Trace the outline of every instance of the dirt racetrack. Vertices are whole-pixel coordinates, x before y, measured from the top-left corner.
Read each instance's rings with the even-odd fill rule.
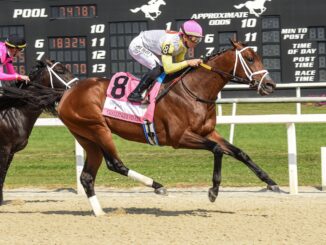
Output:
[[[169,196],[157,196],[149,189],[142,188],[122,189],[97,188],[97,195],[107,216],[96,218],[92,214],[86,197],[76,195],[72,190],[58,190],[14,189],[5,191],[5,204],[0,207],[0,245],[38,244],[78,245],[89,244],[99,245],[104,244],[151,244],[155,245],[166,244],[193,244],[197,245],[220,244],[326,244],[326,193],[313,188],[301,187],[299,195],[292,196],[284,193],[280,194],[268,192],[259,188],[222,188],[219,196],[215,203],[210,203],[207,197],[207,188],[169,189]]]

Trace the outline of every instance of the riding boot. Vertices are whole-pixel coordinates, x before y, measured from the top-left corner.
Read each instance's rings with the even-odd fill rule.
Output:
[[[132,93],[128,96],[128,100],[132,102],[137,102],[141,103],[144,99],[144,97],[143,93],[144,93],[146,89],[148,89],[153,82],[155,80],[149,74],[145,74],[137,86]]]

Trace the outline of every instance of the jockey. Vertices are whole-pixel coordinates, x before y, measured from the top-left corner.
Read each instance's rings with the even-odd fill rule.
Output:
[[[18,56],[24,49],[26,46],[26,41],[22,38],[19,37],[15,35],[10,35],[6,40],[5,42],[0,42],[0,81],[8,81],[19,80],[30,81],[29,77],[25,75],[21,75],[15,72],[12,62],[13,62],[13,58]],[[6,69],[7,74],[4,72],[4,65]]]
[[[185,60],[185,55],[188,48],[194,48],[201,42],[203,35],[202,27],[194,20],[188,20],[182,24],[179,32],[175,32],[163,30],[154,30],[141,32],[140,34],[131,41],[129,48],[130,55],[141,64],[147,67],[149,70],[142,78],[140,82],[133,92],[128,96],[128,100],[132,102],[142,102],[144,99],[142,93],[151,86],[153,82],[163,71],[167,74],[171,74],[181,70],[189,66],[196,67],[202,63],[202,59],[195,59]]]

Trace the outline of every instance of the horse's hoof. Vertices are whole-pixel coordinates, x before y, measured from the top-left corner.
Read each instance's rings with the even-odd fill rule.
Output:
[[[267,188],[267,190],[270,190],[274,192],[281,192],[281,191],[278,185],[268,185]]]
[[[158,188],[154,190],[155,194],[162,195],[167,195],[167,189],[163,187],[159,187],[161,188]]]
[[[215,202],[216,199],[218,195],[218,189],[214,191],[214,188],[210,188],[208,192],[208,197],[211,202]]]

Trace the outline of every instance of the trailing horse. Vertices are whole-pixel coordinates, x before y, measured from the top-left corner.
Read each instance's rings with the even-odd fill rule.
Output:
[[[225,51],[220,54],[209,57],[203,66],[189,70],[174,81],[179,82],[168,83],[164,86],[171,88],[156,104],[154,120],[159,144],[177,148],[200,149],[211,151],[214,156],[213,185],[209,190],[209,198],[213,203],[218,195],[221,178],[222,155],[229,155],[242,162],[247,166],[272,190],[279,190],[277,184],[241,150],[228,142],[215,131],[216,121],[216,99],[218,93],[230,79],[255,86],[261,95],[266,95],[274,91],[275,84],[263,66],[261,60],[253,50],[239,42],[232,41],[233,48]],[[141,182],[147,186],[152,187],[157,194],[166,194],[166,190],[161,184],[150,178],[128,168],[119,157],[111,134],[116,134],[128,140],[144,143],[146,142],[141,124],[137,124],[103,116],[102,112],[107,90],[110,80],[102,78],[89,78],[81,81],[65,93],[58,106],[58,115],[85,150],[87,154],[84,167],[80,179],[94,212],[96,216],[102,215],[103,211],[95,194],[94,186],[97,172],[104,156],[108,169]]]
[[[31,81],[29,85],[25,85],[21,88],[13,87],[0,87],[0,206],[3,202],[3,187],[6,175],[15,153],[25,148],[34,125],[37,119],[44,110],[56,114],[55,104],[60,100],[65,90],[75,80],[72,74],[62,64],[49,61],[43,62],[39,60],[37,64],[33,69],[29,76]]]

